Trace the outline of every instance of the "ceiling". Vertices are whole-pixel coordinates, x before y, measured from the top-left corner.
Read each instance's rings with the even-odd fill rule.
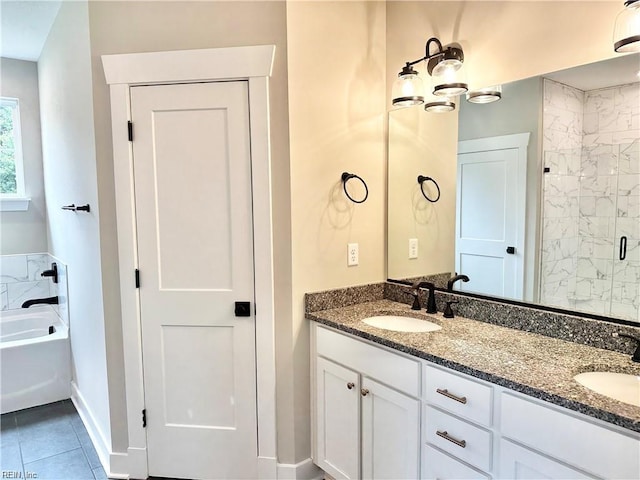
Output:
[[[545,77],[581,90],[586,91],[639,82],[638,74],[640,70],[640,53],[635,53],[612,58],[612,59],[576,67],[561,71],[543,75]]]
[[[61,4],[61,0],[45,0],[41,1],[23,0],[0,0],[0,56],[10,58],[32,61],[38,60],[43,47]]]

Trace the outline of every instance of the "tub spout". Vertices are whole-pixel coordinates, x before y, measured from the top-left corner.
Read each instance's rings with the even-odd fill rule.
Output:
[[[58,304],[59,300],[58,296],[52,296],[54,297],[49,297],[37,299],[33,299],[25,301],[22,305],[22,308],[28,308],[32,306],[32,305],[41,304]]]

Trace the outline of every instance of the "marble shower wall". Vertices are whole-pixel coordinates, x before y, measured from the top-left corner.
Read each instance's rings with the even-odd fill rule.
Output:
[[[31,299],[48,297],[58,295],[60,304],[53,306],[60,317],[68,324],[67,289],[67,267],[56,258],[46,253],[38,254],[14,255],[6,255],[0,256],[0,310],[19,309],[24,301]],[[51,278],[45,278],[41,276],[42,272],[51,268],[51,262],[56,262],[58,270],[58,283],[54,284]]]
[[[541,295],[542,302],[578,310],[640,321],[640,83],[585,92],[545,79],[544,88],[544,165],[548,170],[544,177]],[[620,261],[620,238],[627,236],[626,258]]]

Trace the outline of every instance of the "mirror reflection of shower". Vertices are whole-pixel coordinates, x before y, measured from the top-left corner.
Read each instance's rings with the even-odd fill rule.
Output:
[[[584,91],[546,78],[544,84],[543,153],[544,163],[540,297],[542,302],[567,308],[640,321],[640,142],[638,135],[640,112],[640,83]]]

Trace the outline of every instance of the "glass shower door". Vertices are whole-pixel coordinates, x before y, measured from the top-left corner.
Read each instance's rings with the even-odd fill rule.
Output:
[[[617,200],[615,232],[615,247],[613,265],[613,276],[610,315],[640,322],[640,140],[629,143],[619,145],[618,161]]]

